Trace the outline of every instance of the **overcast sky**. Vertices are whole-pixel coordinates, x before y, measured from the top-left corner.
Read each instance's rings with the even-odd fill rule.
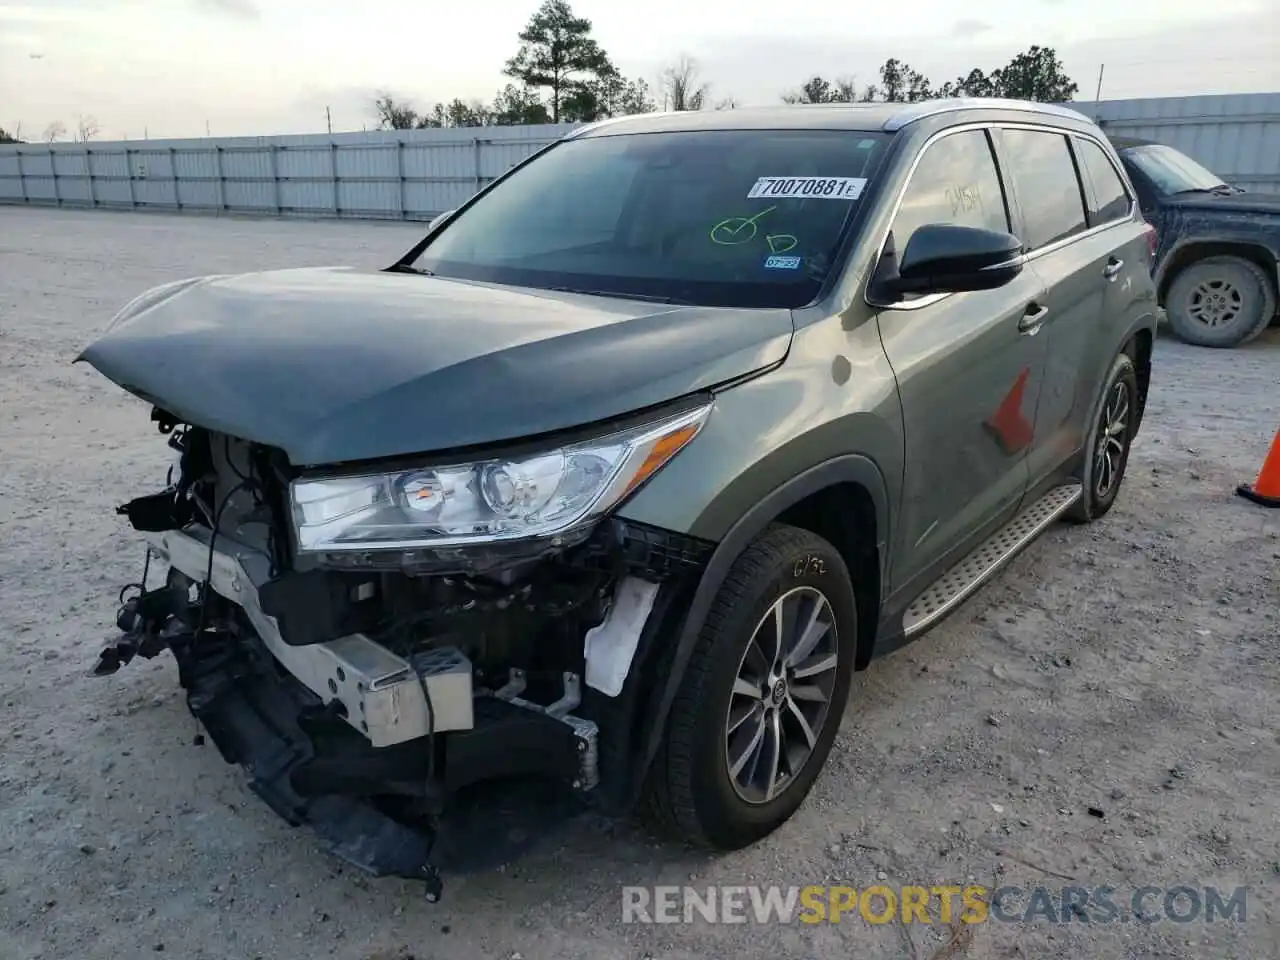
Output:
[[[383,87],[423,105],[457,96],[489,100],[503,83],[502,64],[517,48],[516,34],[540,0],[472,0],[468,3],[421,0],[0,0],[0,126],[33,139],[54,119],[73,130],[81,113],[97,118],[101,139],[204,135],[206,126],[216,135],[323,131],[327,105],[336,131],[372,125],[370,102]],[[990,70],[1033,43],[1054,46],[1081,89],[1077,99],[1093,99],[1100,64],[1106,63],[1103,99],[1280,90],[1280,0],[984,0],[980,5],[931,0],[868,2],[745,0],[576,0],[574,10],[594,21],[596,36],[622,71],[655,84],[663,66],[682,52],[697,57],[717,97],[732,96],[744,105],[770,103],[814,73],[874,82],[878,64],[895,55],[940,83],[977,66]]]

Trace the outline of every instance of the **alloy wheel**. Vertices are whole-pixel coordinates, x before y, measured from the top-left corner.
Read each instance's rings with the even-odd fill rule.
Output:
[[[757,625],[740,663],[730,698],[725,734],[726,761],[734,790],[741,799],[752,804],[765,804],[775,799],[795,780],[811,756],[830,713],[830,702],[837,675],[839,641],[833,610],[823,592],[805,585],[791,590],[776,599]]]
[[[1098,433],[1095,444],[1093,471],[1094,497],[1098,500],[1104,500],[1117,484],[1126,448],[1129,441],[1131,403],[1127,384],[1122,379],[1113,385],[1104,404],[1098,426]]]

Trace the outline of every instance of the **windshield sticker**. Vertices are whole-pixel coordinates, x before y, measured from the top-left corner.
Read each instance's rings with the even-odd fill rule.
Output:
[[[747,243],[754,239],[758,232],[757,221],[775,209],[775,206],[770,206],[749,218],[739,217],[728,218],[717,223],[710,231],[710,238],[712,242],[722,245],[738,245]]]
[[[767,234],[765,239],[772,254],[778,254],[785,253],[793,249],[798,243],[797,238],[792,235],[784,234]]]
[[[783,256],[773,255],[765,259],[764,264],[764,269],[786,269],[790,270],[799,269],[803,258],[796,256]]]
[[[858,145],[858,149],[870,149],[876,145],[876,140],[872,139],[862,139]]]
[[[859,198],[867,182],[866,178],[840,177],[789,177],[770,176],[759,178],[748,193],[748,199],[767,198],[806,198],[840,200],[855,200]]]

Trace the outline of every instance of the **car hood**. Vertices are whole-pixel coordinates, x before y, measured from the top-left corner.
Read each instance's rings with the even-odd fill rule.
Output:
[[[691,307],[472,283],[417,275],[338,268],[314,268],[187,280],[157,288],[124,307],[103,335],[78,357],[130,392],[186,422],[282,449],[295,465],[329,464],[456,448],[517,439],[621,416],[756,372],[784,359],[794,330],[789,311]]]
[[[1192,193],[1173,196],[1168,201],[1169,205],[1184,210],[1193,210],[1197,212],[1210,212],[1219,211],[1225,214],[1256,214],[1269,217],[1280,217],[1280,194],[1273,194],[1244,192],[1239,194]]]

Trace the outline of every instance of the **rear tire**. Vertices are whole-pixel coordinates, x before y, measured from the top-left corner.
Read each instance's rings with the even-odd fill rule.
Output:
[[[842,557],[827,541],[807,530],[778,524],[770,527],[737,558],[708,613],[672,707],[662,744],[647,778],[640,814],[651,828],[674,839],[720,850],[739,849],[763,838],[788,820],[804,800],[828,757],[845,707],[855,658],[857,617],[854,590]],[[780,650],[769,647],[773,638],[781,639]]]
[[[1237,256],[1216,256],[1192,263],[1175,276],[1165,297],[1166,312],[1172,332],[1186,342],[1205,347],[1228,348],[1248,342],[1263,333],[1276,315],[1276,292],[1271,280],[1257,264]]]
[[[1065,519],[1078,523],[1088,523],[1105,515],[1113,506],[1123,481],[1134,434],[1139,424],[1139,397],[1136,370],[1133,359],[1123,351],[1115,358],[1096,406],[1084,452],[1080,479],[1084,488],[1081,497],[1064,515]]]

